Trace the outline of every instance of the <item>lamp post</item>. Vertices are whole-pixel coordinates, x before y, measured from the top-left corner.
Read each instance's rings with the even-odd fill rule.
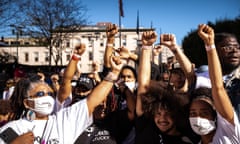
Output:
[[[24,27],[13,25],[13,24],[9,26],[15,29],[12,30],[12,34],[16,34],[16,54],[17,60],[16,61],[18,65],[19,55],[19,36],[22,35],[22,28]]]

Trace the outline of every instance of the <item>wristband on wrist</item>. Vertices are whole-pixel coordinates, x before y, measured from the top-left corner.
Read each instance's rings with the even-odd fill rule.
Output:
[[[108,48],[109,47],[113,47],[113,44],[111,43],[107,43]]]
[[[114,74],[113,72],[109,72],[108,75],[103,79],[106,81],[115,83],[114,82],[118,79],[118,75]]]
[[[206,52],[207,51],[209,51],[216,48],[215,45],[216,44],[211,44],[213,45],[205,45]]]
[[[81,56],[77,54],[73,54],[72,56],[72,60],[78,61],[81,60]]]
[[[143,45],[142,48],[142,49],[151,50],[152,48],[152,46]]]

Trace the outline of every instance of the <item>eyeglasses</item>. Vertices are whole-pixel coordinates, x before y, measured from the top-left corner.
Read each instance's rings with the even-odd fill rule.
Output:
[[[43,91],[39,91],[37,92],[33,95],[29,97],[36,97],[49,96],[53,96],[53,92],[46,92],[46,93]]]
[[[235,50],[240,50],[240,45],[236,44],[234,45],[228,45],[221,47],[221,49],[227,52]]]

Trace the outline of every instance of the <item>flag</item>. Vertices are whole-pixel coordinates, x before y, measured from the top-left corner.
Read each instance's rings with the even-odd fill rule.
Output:
[[[137,20],[136,33],[139,34],[139,11],[137,11]]]
[[[119,13],[121,17],[124,17],[123,4],[122,0],[119,0]]]

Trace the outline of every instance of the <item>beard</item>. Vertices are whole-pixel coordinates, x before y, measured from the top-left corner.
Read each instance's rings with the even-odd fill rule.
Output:
[[[222,63],[222,67],[223,75],[229,74],[239,67],[240,65],[239,63]]]

